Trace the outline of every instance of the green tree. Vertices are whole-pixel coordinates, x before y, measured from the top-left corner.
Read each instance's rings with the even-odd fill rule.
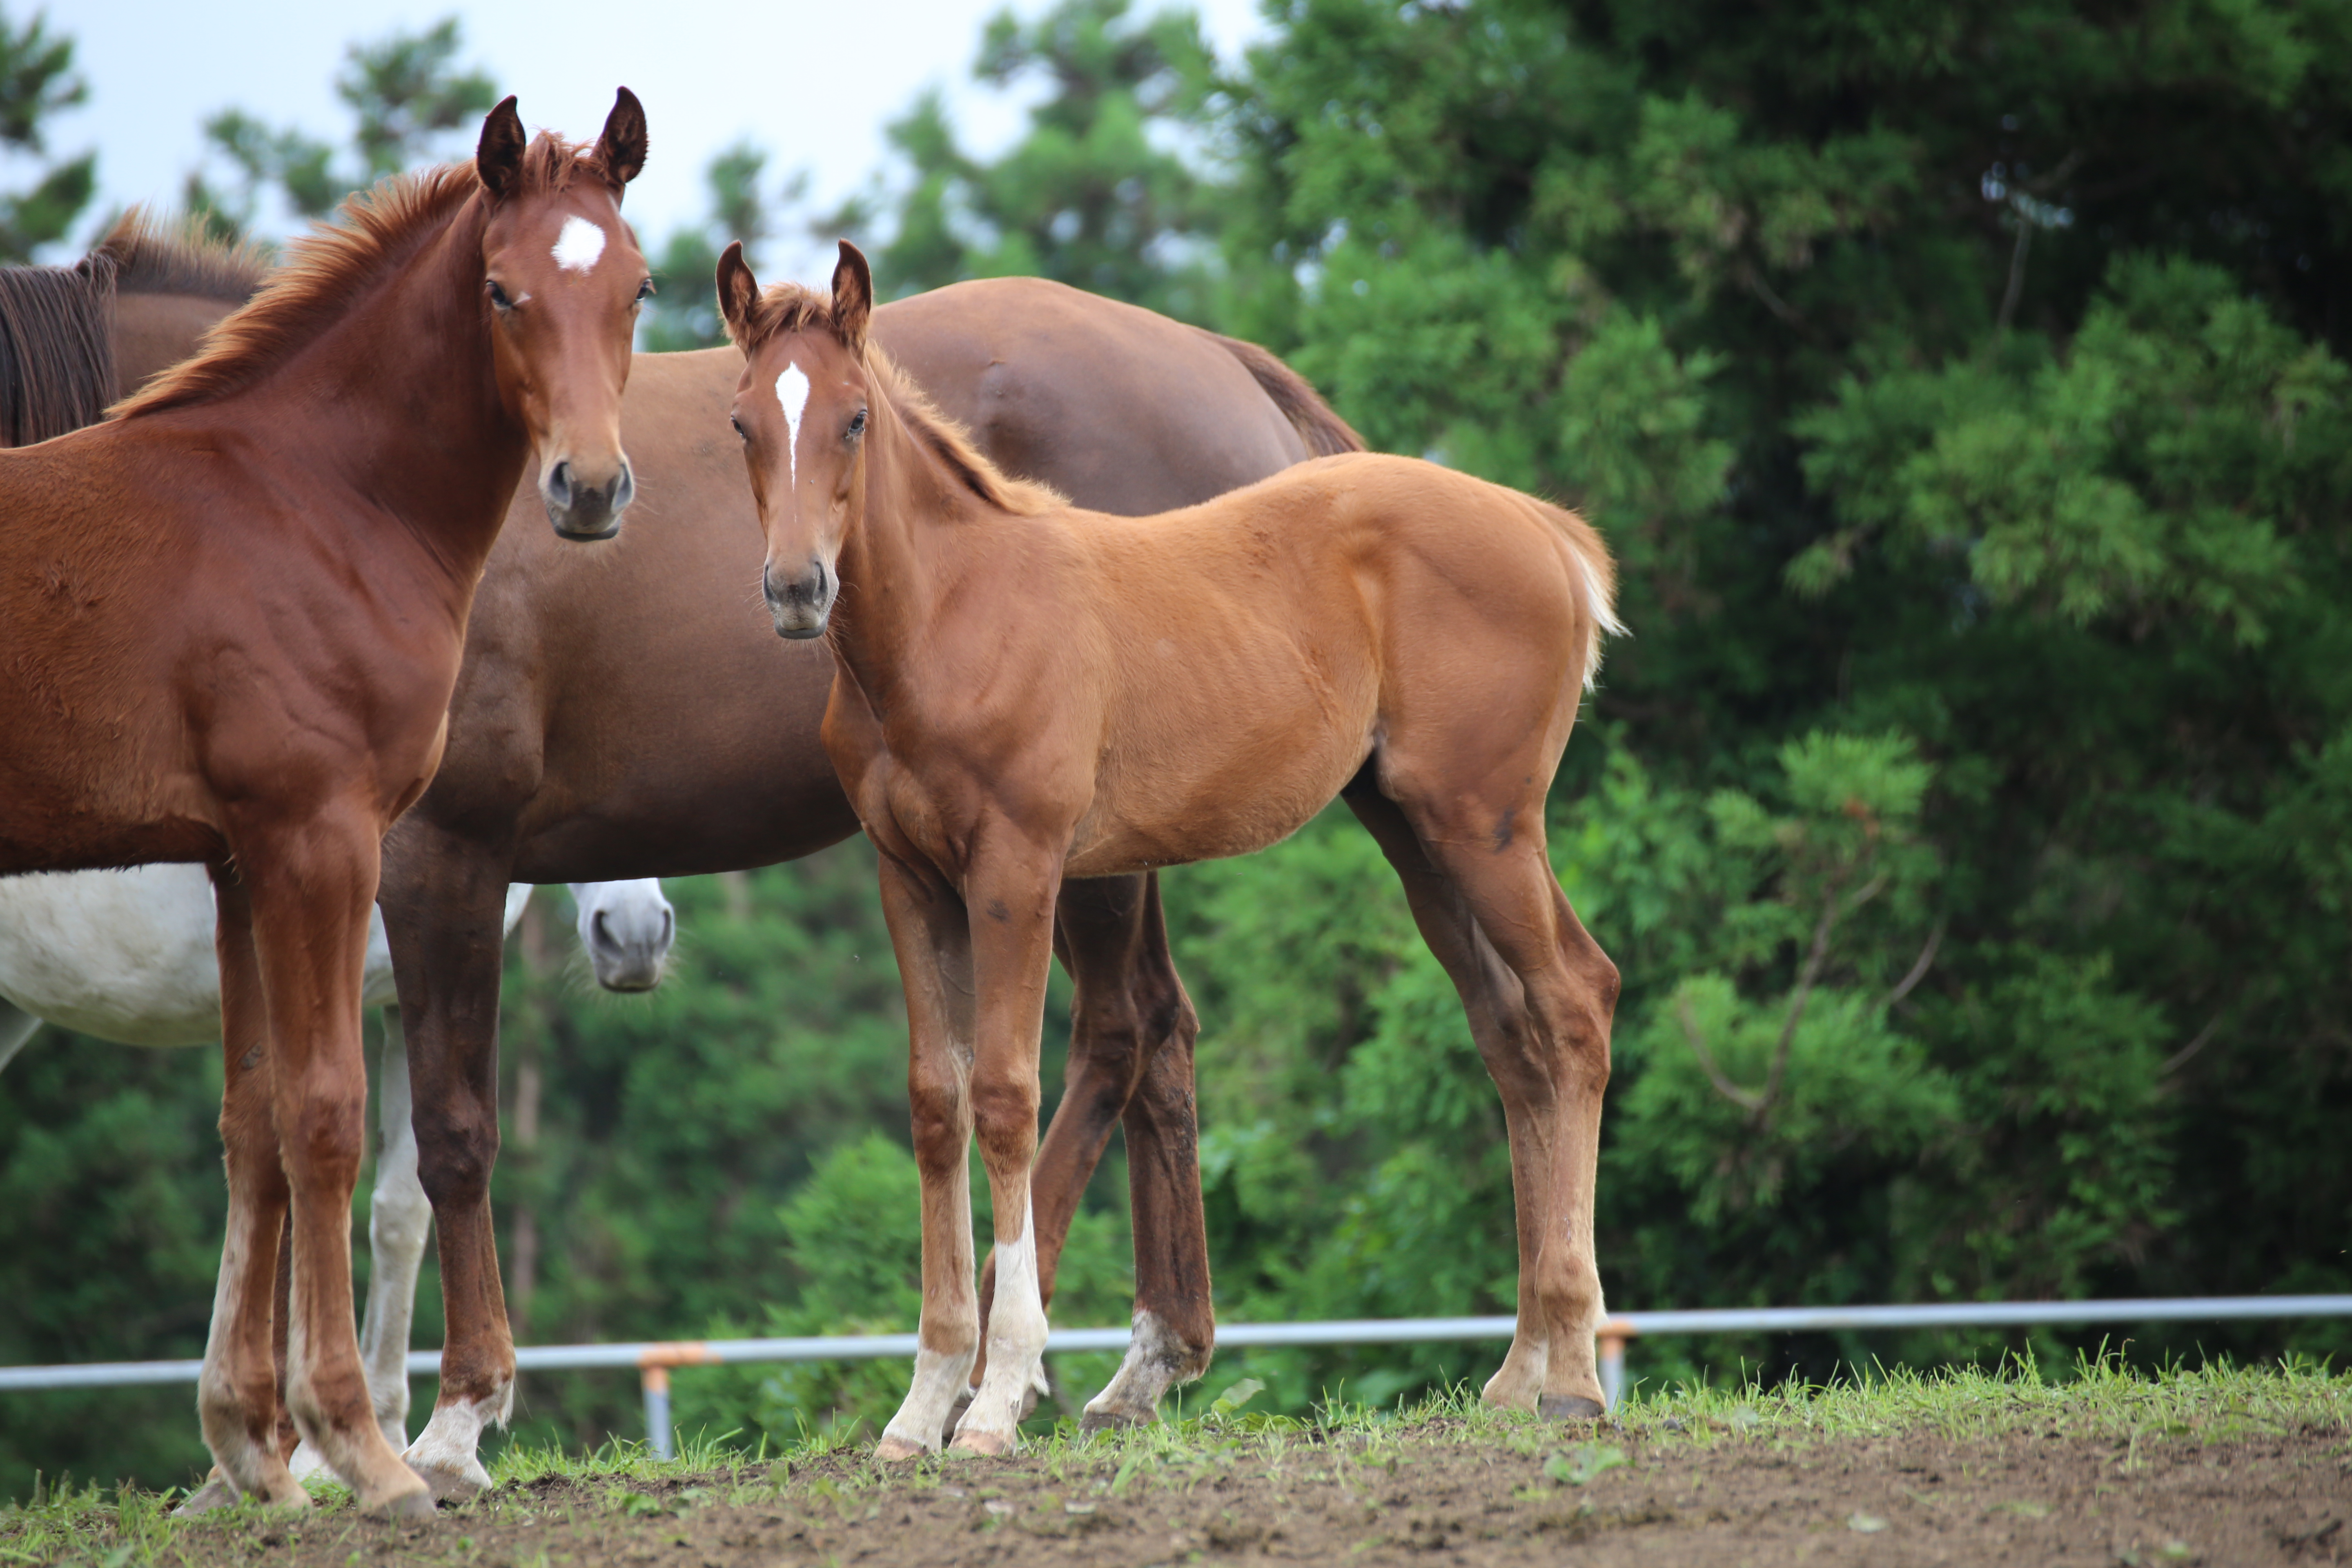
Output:
[[[748,142],[740,142],[714,157],[703,175],[709,198],[709,215],[703,223],[676,229],[655,252],[653,262],[657,291],[640,330],[640,347],[658,352],[713,347],[728,341],[718,312],[714,284],[718,258],[729,242],[740,240],[756,270],[762,266],[762,243],[798,219],[808,184],[804,171],[785,181],[772,197],[761,189],[769,154]]]
[[[973,71],[979,80],[1003,90],[1036,76],[1051,84],[1021,141],[999,159],[983,163],[961,148],[940,95],[929,93],[889,128],[890,142],[907,162],[911,184],[890,213],[892,235],[876,255],[878,282],[895,295],[981,276],[1036,275],[1197,320],[1209,310],[1211,246],[1219,211],[1213,190],[1177,146],[1197,138],[1205,123],[1204,87],[1210,58],[1192,13],[1171,9],[1142,20],[1130,18],[1128,0],[1066,0],[1031,24],[1002,12],[989,23]],[[843,216],[853,223],[877,214],[854,208]]]
[[[1229,93],[1241,158],[1224,230],[1236,329],[1286,351],[1373,440],[1578,500],[1620,553],[1628,623],[1554,811],[1571,891],[1626,972],[1601,1196],[1604,1275],[1621,1300],[1678,1301],[2343,1286],[2352,1174],[2322,1153],[2352,1100],[2345,934],[2333,838],[2351,701],[2332,603],[2346,591],[2347,165],[2335,149],[2352,106],[2352,12],[2341,5],[1748,6],[1289,0]],[[1846,832],[1804,770],[1892,779],[1916,764],[1927,784],[1911,805],[1857,788],[1853,801],[1915,860],[1836,929],[1810,993],[1817,921],[1880,873],[1834,879],[1782,842],[1792,823]],[[1221,1033],[1231,1015],[1211,1014],[1202,1072],[1262,1082],[1269,1060],[1370,1071],[1383,1038],[1370,1017],[1284,1051]],[[1374,1145],[1300,1139],[1306,1107],[1260,1122],[1267,1158],[1353,1177]],[[1415,1059],[1456,1064],[1459,1096],[1401,1077],[1395,1114],[1468,1098],[1477,1070],[1453,1020],[1436,1007]],[[1186,973],[1207,994],[1218,965],[1271,966],[1196,926]],[[1315,1271],[1313,1226],[1267,1244],[1284,1271]],[[1776,1352],[1818,1373],[1859,1346],[1819,1341]],[[1228,1212],[1221,1248],[1256,1234]]]
[[[87,86],[73,68],[73,41],[48,31],[46,16],[37,13],[19,26],[0,11],[0,146],[19,153],[47,158],[45,122],[57,112],[79,105],[87,97]],[[90,201],[95,189],[95,153],[48,164],[29,189],[0,194],[0,262],[25,263],[37,247],[61,238]]]
[[[207,215],[220,229],[241,232],[255,224],[267,194],[275,190],[296,217],[324,217],[348,193],[425,162],[466,156],[478,120],[499,99],[493,80],[485,71],[460,68],[461,24],[453,15],[420,33],[396,31],[375,42],[351,45],[334,90],[354,117],[351,163],[338,163],[335,147],[296,128],[275,128],[243,109],[226,109],[204,121],[207,157],[226,163],[229,184],[215,184],[201,168],[188,175],[184,197],[189,211]]]

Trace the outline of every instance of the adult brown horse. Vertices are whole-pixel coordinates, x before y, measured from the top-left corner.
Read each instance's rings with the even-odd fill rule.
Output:
[[[816,737],[833,668],[822,647],[779,643],[752,590],[750,556],[758,514],[722,422],[742,357],[730,348],[637,358],[622,426],[640,484],[631,527],[618,542],[585,552],[560,546],[535,527],[504,531],[477,597],[443,764],[432,788],[387,838],[382,895],[410,1042],[422,1178],[436,1205],[447,1326],[439,1404],[408,1458],[446,1497],[488,1484],[475,1454],[481,1428],[509,1407],[514,1365],[487,1198],[498,1142],[496,1037],[501,953],[497,902],[508,880],[601,880],[737,869],[802,856],[856,831],[856,822]],[[1361,447],[1300,378],[1264,351],[1040,279],[968,282],[881,307],[874,331],[941,403],[970,421],[992,458],[1112,511],[1151,513],[1227,491],[1315,454]],[[1137,1271],[1137,1335],[1124,1366],[1088,1411],[1093,1425],[1150,1421],[1165,1389],[1204,1370],[1214,1338],[1191,1094],[1194,1016],[1168,955],[1156,882],[1141,877],[1073,884],[1061,907],[1061,952],[1076,982],[1070,1072],[1038,1166],[1037,1196],[1044,1288],[1050,1291],[1059,1242],[1113,1126],[1123,1126],[1129,1157]]]
[[[880,859],[882,893],[910,1014],[910,1100],[923,1193],[923,1304],[914,1385],[877,1449],[887,1458],[929,1451],[980,1345],[966,1160],[975,1128],[993,1198],[996,1273],[986,1378],[955,1432],[955,1447],[1000,1455],[1012,1449],[1027,1368],[1046,1338],[1030,1179],[1037,1145],[1038,1047],[1055,902],[1068,881],[1244,853],[1280,840],[1342,793],[1400,871],[1425,938],[1454,980],[1507,1108],[1521,1246],[1517,1333],[1488,1401],[1578,1416],[1602,1411],[1592,1337],[1603,1307],[1591,1236],[1593,1183],[1618,973],[1571,911],[1547,860],[1544,800],[1612,616],[1611,561],[1596,534],[1573,513],[1423,461],[1359,453],[1300,466],[1228,497],[1140,523],[1074,509],[1050,489],[1003,477],[867,341],[872,284],[863,258],[845,241],[830,299],[787,284],[762,296],[734,245],[718,268],[721,310],[748,362],[731,408],[767,540],[762,589],[779,635],[828,640],[836,663],[823,738]]]
[[[208,239],[194,223],[162,226],[133,211],[120,220],[94,250],[72,266],[0,268],[0,446],[28,446],[96,422],[104,410],[193,352],[203,333],[229,310],[249,300],[268,270],[268,260],[255,247]]]
[[[431,1510],[425,1483],[400,1461],[373,1421],[354,1336],[349,1250],[350,1203],[364,1134],[358,994],[383,829],[422,792],[438,760],[473,588],[528,456],[539,454],[549,515],[559,531],[603,537],[626,491],[617,419],[644,267],[617,205],[644,159],[643,111],[625,89],[593,149],[526,136],[510,98],[488,116],[475,163],[393,183],[346,205],[344,226],[317,231],[202,353],[118,408],[115,419],[0,458],[9,530],[0,547],[0,618],[11,634],[0,681],[0,874],[181,860],[211,868],[218,905],[230,1222],[198,1401],[208,1447],[236,1490],[288,1505],[308,1503],[279,1455],[272,1307],[280,1228],[291,1209],[292,1261],[284,1399],[299,1428],[365,1506],[413,1517]]]

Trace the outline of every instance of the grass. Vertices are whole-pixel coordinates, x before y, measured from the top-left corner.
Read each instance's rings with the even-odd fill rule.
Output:
[[[2352,1436],[2352,1377],[2304,1360],[2248,1369],[2223,1364],[2141,1373],[2113,1359],[2085,1359],[2065,1381],[2049,1382],[2021,1362],[2000,1371],[1876,1369],[1867,1377],[1824,1386],[1689,1386],[1636,1392],[1620,1412],[1620,1430],[1656,1444],[1705,1446],[1761,1438],[1796,1447],[1921,1430],[1952,1440],[1980,1440],[2024,1431],[2127,1445],[2161,1440],[2224,1441],[2309,1429]],[[1139,1487],[1186,1487],[1236,1466],[1277,1469],[1297,1457],[1344,1455],[1354,1465],[1393,1468],[1430,1446],[1484,1444],[1537,1456],[1558,1450],[1561,1429],[1520,1414],[1488,1410],[1466,1386],[1388,1411],[1337,1403],[1308,1419],[1249,1412],[1245,1405],[1255,1387],[1245,1379],[1212,1402],[1205,1415],[1094,1440],[1066,1426],[1026,1445],[1025,1453],[1056,1480],[1088,1480],[1115,1497]],[[791,1489],[848,1511],[863,1493],[986,1483],[985,1461],[938,1458],[888,1470],[863,1462],[863,1440],[817,1436],[780,1454],[730,1446],[730,1435],[687,1441],[675,1459],[655,1459],[641,1445],[617,1439],[591,1453],[512,1447],[492,1465],[494,1480],[525,1486],[553,1478],[602,1488],[600,1508],[623,1516],[669,1512],[704,1502],[762,1504]],[[173,1545],[195,1531],[235,1531],[265,1551],[293,1528],[362,1528],[335,1514],[348,1496],[334,1486],[320,1489],[320,1510],[299,1521],[247,1504],[192,1522],[169,1519],[173,1494],[58,1482],[23,1504],[0,1508],[0,1562],[124,1568],[174,1561]],[[1622,1461],[1619,1451],[1598,1442],[1551,1459],[1559,1479],[1581,1486],[1579,1471]]]

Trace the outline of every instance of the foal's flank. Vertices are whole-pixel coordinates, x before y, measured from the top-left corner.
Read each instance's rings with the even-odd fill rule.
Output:
[[[823,737],[882,863],[882,891],[909,1003],[911,1113],[923,1187],[924,1300],[915,1384],[877,1450],[902,1458],[936,1446],[948,1399],[979,1348],[963,1158],[976,1131],[993,1200],[997,1279],[982,1385],[956,1430],[956,1447],[998,1454],[1012,1448],[1026,1374],[1045,1339],[1029,1196],[1036,1145],[1037,1062],[1055,900],[1064,881],[1248,852],[1291,834],[1336,795],[1346,798],[1398,869],[1423,933],[1455,984],[1510,1127],[1520,1249],[1517,1334],[1486,1397],[1558,1416],[1596,1416],[1603,1407],[1591,1337],[1603,1309],[1591,1238],[1592,1188],[1617,975],[1551,877],[1544,844],[1544,798],[1612,618],[1612,568],[1599,538],[1573,513],[1427,463],[1366,454],[1319,459],[1197,507],[1139,521],[1086,512],[999,472],[866,342],[872,285],[863,257],[845,242],[829,299],[788,285],[761,293],[735,247],[718,269],[720,307],[747,361],[733,408],[768,546],[762,584],[779,633],[829,639],[836,668]]]

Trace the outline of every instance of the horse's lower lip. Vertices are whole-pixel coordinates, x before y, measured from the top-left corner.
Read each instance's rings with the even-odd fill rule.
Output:
[[[823,621],[814,626],[787,627],[780,624],[775,627],[779,636],[789,640],[810,640],[822,637],[825,628]]]
[[[561,538],[574,542],[593,542],[608,540],[616,537],[622,526],[617,517],[599,531],[576,531],[559,523],[553,525],[554,531]]]

